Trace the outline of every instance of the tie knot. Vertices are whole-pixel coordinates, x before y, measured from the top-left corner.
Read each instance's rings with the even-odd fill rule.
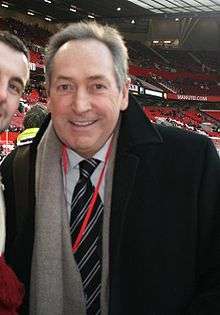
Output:
[[[97,166],[99,165],[100,161],[100,160],[92,158],[91,159],[83,160],[79,163],[80,173],[80,179],[84,179],[87,180],[92,174]]]

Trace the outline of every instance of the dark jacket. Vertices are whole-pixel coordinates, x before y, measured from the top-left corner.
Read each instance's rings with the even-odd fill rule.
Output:
[[[109,309],[109,315],[143,315],[200,314],[215,315],[220,314],[220,160],[212,143],[206,137],[176,129],[157,126],[153,126],[145,116],[140,108],[131,100],[127,111],[123,112],[114,171],[110,233],[110,263],[109,282],[110,286]],[[31,261],[34,236],[34,188],[36,147],[46,126],[42,127],[30,149],[28,192],[24,196],[27,200],[27,206],[16,210],[14,196],[14,186],[12,172],[12,165],[15,152],[5,160],[2,166],[2,172],[7,210],[7,231],[6,258],[26,287],[26,300],[22,314],[27,314]]]

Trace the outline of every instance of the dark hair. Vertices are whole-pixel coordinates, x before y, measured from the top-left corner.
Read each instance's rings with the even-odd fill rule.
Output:
[[[47,107],[40,103],[37,103],[37,104],[31,107],[31,108],[27,113],[24,119],[23,124],[23,125],[25,129],[32,128],[40,128],[40,127],[48,113]]]
[[[0,42],[2,42],[9,46],[11,48],[17,51],[21,52],[26,56],[28,60],[30,59],[29,56],[29,52],[27,48],[23,42],[23,41],[18,38],[17,36],[6,31],[0,31]]]
[[[121,34],[114,28],[107,25],[102,25],[95,22],[80,22],[71,24],[51,37],[46,53],[46,78],[48,83],[50,84],[51,75],[53,64],[53,60],[55,55],[61,46],[68,42],[72,40],[85,40],[94,39],[101,42],[108,47],[112,56],[113,60],[115,75],[117,83],[119,90],[127,79],[128,67],[128,56],[127,49]]]

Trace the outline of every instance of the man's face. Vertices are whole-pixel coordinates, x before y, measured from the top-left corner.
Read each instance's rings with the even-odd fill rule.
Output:
[[[8,126],[13,115],[18,107],[20,98],[29,76],[29,72],[28,61],[25,55],[21,52],[19,52],[11,48],[4,43],[0,41],[0,131],[4,130]]]
[[[61,141],[80,155],[86,158],[93,156],[106,142],[113,132],[117,123],[119,116],[121,110],[125,110],[128,105],[128,83],[124,84],[120,92],[118,88],[114,72],[112,56],[108,48],[103,44],[95,40],[74,40],[66,43],[59,49],[54,58],[49,91],[49,100],[48,105],[55,130]]]

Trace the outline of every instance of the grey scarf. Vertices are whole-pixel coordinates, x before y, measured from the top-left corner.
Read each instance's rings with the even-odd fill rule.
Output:
[[[81,277],[72,253],[67,212],[65,201],[61,165],[60,161],[61,155],[61,144],[57,137],[51,123],[38,147],[36,166],[36,203],[35,226],[35,237],[32,261],[30,300],[30,314],[37,315],[85,315],[86,313]]]

